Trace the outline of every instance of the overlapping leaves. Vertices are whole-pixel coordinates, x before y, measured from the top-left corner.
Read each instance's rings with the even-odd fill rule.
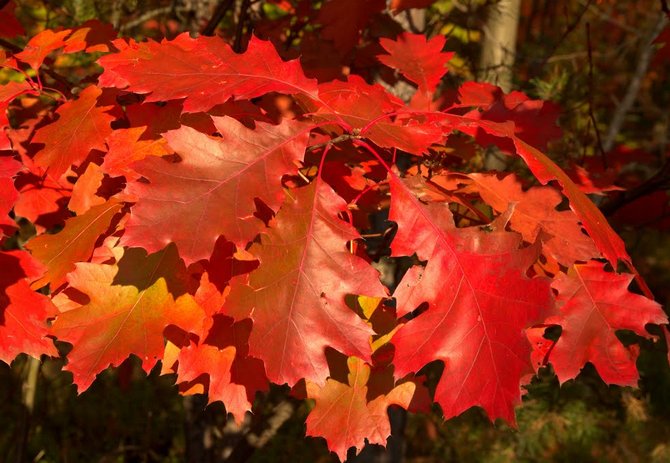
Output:
[[[10,363],[18,354],[58,356],[52,338],[72,344],[65,368],[83,392],[101,371],[135,354],[147,372],[162,359],[164,373],[175,373],[182,393],[207,391],[210,401],[221,400],[239,422],[269,382],[297,386],[304,381],[315,406],[307,422],[307,434],[326,438],[329,447],[343,460],[351,446],[359,450],[366,442],[384,444],[390,431],[386,410],[390,406],[407,407],[426,391],[416,373],[435,360],[445,367],[433,396],[447,419],[478,405],[491,417],[511,422],[536,358],[552,364],[561,382],[572,378],[590,361],[608,383],[632,385],[636,382],[635,351],[619,343],[614,330],[627,329],[650,338],[644,324],[668,322],[657,304],[626,289],[631,278],[608,271],[595,258],[631,263],[624,246],[595,206],[554,162],[532,145],[534,134],[528,113],[547,115],[542,103],[479,84],[464,84],[457,102],[440,112],[436,97],[451,54],[443,52],[444,39],[407,34],[380,42],[388,53],[378,58],[419,88],[409,104],[355,75],[341,81],[320,82],[307,78],[299,62],[282,60],[272,44],[252,37],[245,53],[237,54],[221,39],[182,35],[171,41],[88,41],[86,29],[41,32],[15,57],[0,55],[0,65],[19,74],[20,64],[38,70],[52,52],[111,51],[98,60],[104,72],[69,99],[11,125],[22,113],[12,108],[45,91],[38,82],[16,79],[0,91],[0,223],[6,243],[23,216],[38,230],[21,251],[1,251],[0,359]],[[438,165],[439,174],[416,166],[439,149],[455,130],[519,155],[542,184],[557,180],[563,193],[549,186],[526,189],[517,177],[488,174],[455,174]],[[394,292],[395,309],[371,264],[359,231],[368,227],[367,213],[388,209],[396,230],[390,246],[392,255],[415,258]],[[347,48],[358,40],[360,26],[323,20],[322,37]],[[321,12],[350,5],[359,23],[382,10],[383,2],[327,2]],[[348,357],[348,376],[337,375],[327,353],[333,350]],[[293,108],[281,115],[267,107],[279,95],[290,95]],[[543,337],[543,326],[558,325],[564,330],[555,344]],[[402,165],[415,165],[402,175],[393,166],[399,151],[404,153]],[[394,1],[396,12],[431,2]],[[353,296],[370,296],[375,308],[357,305]]]

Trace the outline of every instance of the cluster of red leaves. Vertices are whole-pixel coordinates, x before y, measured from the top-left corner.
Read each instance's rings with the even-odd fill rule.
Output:
[[[360,449],[366,441],[384,445],[391,430],[385,409],[394,405],[421,412],[437,401],[446,420],[478,405],[492,418],[515,423],[514,409],[534,371],[550,362],[561,382],[574,378],[589,361],[608,384],[635,385],[637,349],[621,343],[614,332],[624,329],[651,338],[644,325],[668,323],[658,303],[628,291],[632,276],[607,270],[622,262],[633,268],[622,242],[596,207],[564,171],[538,149],[556,132],[552,109],[517,92],[507,95],[489,84],[464,83],[451,103],[437,104],[437,90],[452,54],[442,52],[446,40],[405,33],[383,41],[379,60],[418,88],[407,105],[380,85],[351,74],[345,81],[307,78],[300,61],[283,61],[272,44],[253,37],[239,55],[221,38],[179,36],[162,42],[115,39],[85,28],[41,32],[14,56],[0,51],[0,65],[17,77],[0,88],[0,224],[5,242],[16,231],[19,217],[33,223],[37,231],[22,250],[0,251],[0,359],[9,363],[19,354],[58,356],[53,339],[71,344],[66,366],[80,392],[88,388],[99,373],[135,354],[147,372],[162,360],[162,373],[174,375],[182,393],[206,392],[240,421],[258,393],[273,383],[297,387],[316,403],[307,421],[307,435],[322,436],[342,460],[351,446]],[[483,145],[494,143],[511,156],[520,156],[541,186],[530,186],[514,174],[458,172],[427,161],[464,134]],[[359,231],[369,227],[368,215],[386,207],[397,230],[390,245],[391,256],[415,256],[415,262],[390,295],[371,264]],[[77,94],[57,97],[37,79],[43,61],[52,53],[99,52],[101,72],[81,82]],[[442,361],[445,368],[435,391],[429,392],[417,372],[433,361]],[[348,357],[348,371],[337,371],[325,354],[330,349]],[[392,7],[398,10],[431,2],[396,0]],[[544,338],[546,327],[561,326],[558,341]],[[339,25],[324,24],[323,34],[340,34]],[[287,100],[291,110],[277,110]]]

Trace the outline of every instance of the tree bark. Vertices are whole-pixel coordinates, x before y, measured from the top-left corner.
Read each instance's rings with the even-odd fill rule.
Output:
[[[515,60],[517,35],[519,22],[521,0],[500,0],[489,8],[487,19],[483,29],[483,36],[481,53],[480,57],[478,79],[497,85],[506,93],[512,89],[512,72]]]
[[[507,94],[512,88],[512,80],[516,51],[516,45],[519,21],[521,0],[500,0],[495,4],[490,6],[486,22],[483,28],[483,35],[482,46],[479,64],[478,79],[498,86]],[[497,170],[501,171],[506,169],[506,156],[495,150],[488,150],[485,156],[484,166],[488,170]]]

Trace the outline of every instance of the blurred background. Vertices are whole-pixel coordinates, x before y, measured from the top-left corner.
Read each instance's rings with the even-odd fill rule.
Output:
[[[448,37],[447,49],[456,52],[442,87],[445,98],[464,80],[484,80],[556,104],[562,135],[550,142],[547,152],[583,186],[593,186],[593,198],[624,238],[634,262],[665,309],[670,293],[670,172],[668,138],[670,134],[670,31],[665,0],[393,0],[381,11],[366,6],[380,1],[354,0],[311,1],[307,0],[71,0],[53,1],[17,0],[0,2],[0,46],[11,52],[25,45],[28,38],[45,29],[88,24],[105,31],[110,23],[122,37],[162,39],[188,32],[222,36],[242,51],[251,34],[273,41],[285,59],[300,57],[309,76],[327,81],[354,73],[384,84],[384,72],[373,57],[382,52],[375,40],[404,30]],[[89,390],[78,396],[59,359],[45,359],[41,364],[21,356],[9,366],[0,362],[0,461],[13,462],[245,462],[337,461],[321,440],[304,437],[304,421],[310,405],[290,398],[280,386],[257,398],[253,414],[240,428],[227,420],[222,403],[207,406],[204,396],[180,397],[171,376],[145,375],[133,358],[119,368],[104,372]],[[408,415],[392,409],[394,428],[388,451],[375,447],[350,460],[360,462],[670,462],[670,371],[663,337],[656,342],[642,340],[638,365],[641,374],[640,389],[606,386],[590,366],[575,380],[560,386],[549,368],[531,383],[518,413],[518,430],[501,423],[491,424],[479,408],[444,423],[438,406],[429,415]],[[53,71],[73,83],[88,79],[96,73],[95,53],[54,56]],[[505,169],[507,161],[485,150],[470,162],[471,168]],[[353,30],[352,34],[328,36],[332,26]],[[426,370],[434,386],[441,369],[434,366]],[[389,89],[402,97],[405,89],[396,84]]]

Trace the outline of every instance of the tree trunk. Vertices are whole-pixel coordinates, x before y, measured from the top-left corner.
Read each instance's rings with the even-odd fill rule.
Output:
[[[516,44],[519,21],[521,0],[500,0],[489,8],[487,19],[483,29],[483,36],[481,53],[480,57],[478,79],[497,85],[506,93],[512,89],[512,74],[516,51]]]
[[[490,6],[486,22],[483,29],[483,36],[478,75],[479,80],[499,86],[506,93],[512,90],[512,84],[513,68],[515,60],[517,35],[519,22],[521,0],[500,0],[495,4]],[[497,170],[502,171],[506,169],[506,156],[495,150],[488,150],[485,157],[484,165],[487,170]]]

